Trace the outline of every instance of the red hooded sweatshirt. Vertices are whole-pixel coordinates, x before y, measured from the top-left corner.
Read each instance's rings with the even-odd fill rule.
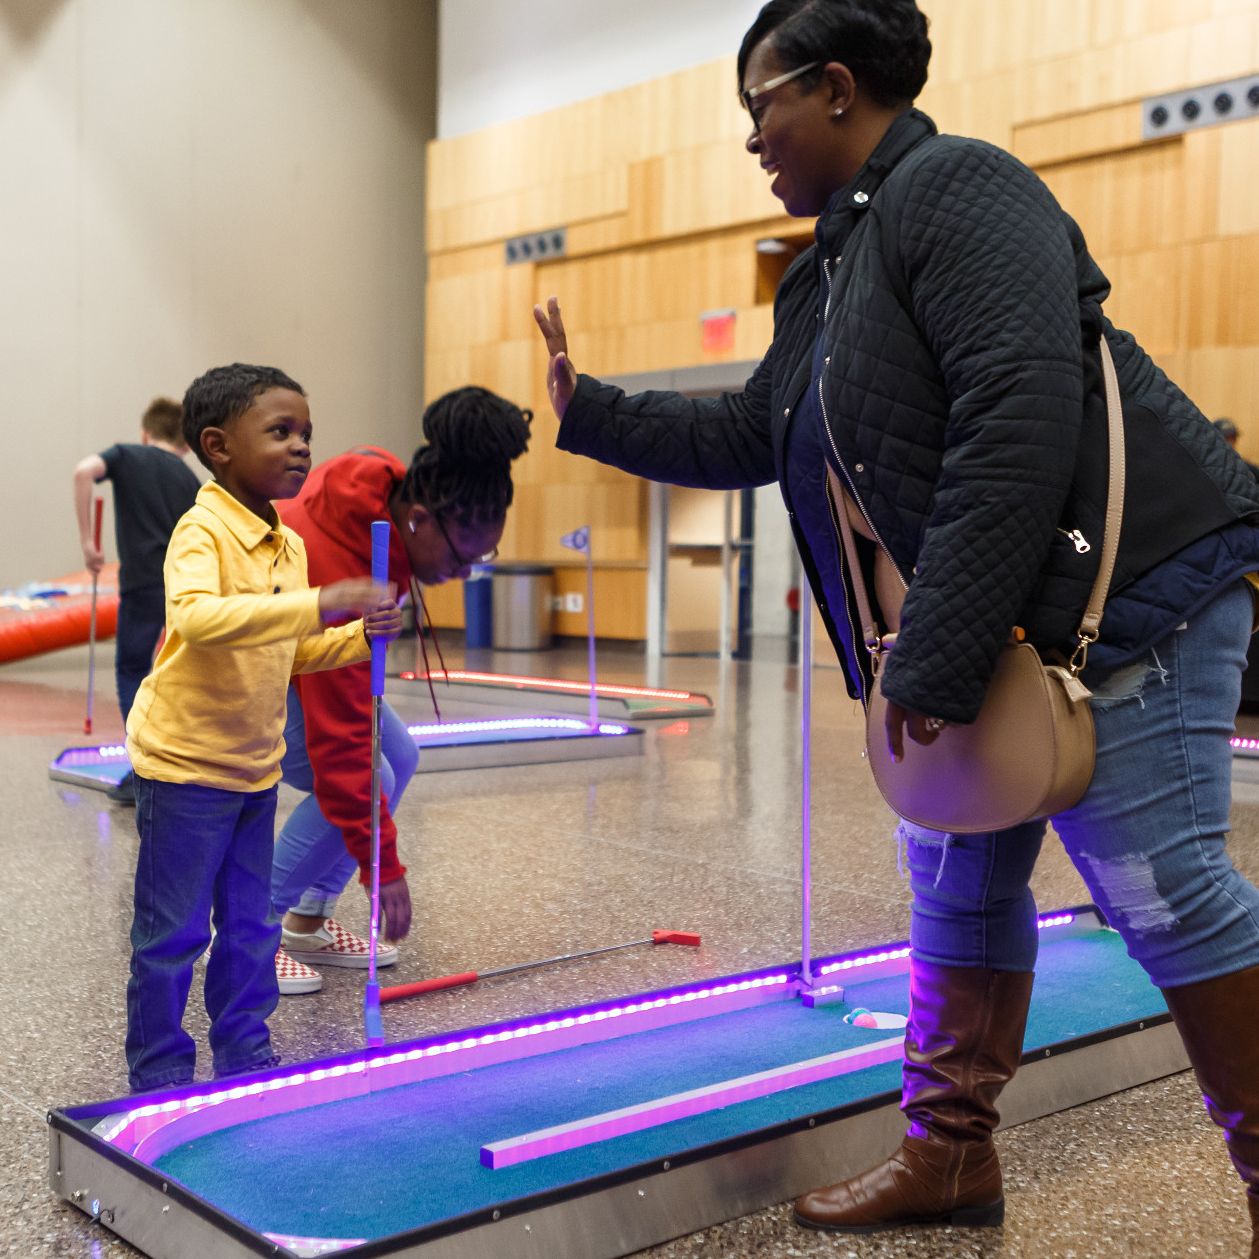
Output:
[[[325,818],[340,829],[349,852],[359,861],[361,882],[370,883],[371,843],[371,754],[372,738],[370,662],[364,662],[332,670],[295,677],[304,713],[307,749],[313,772],[315,797]],[[371,521],[389,518],[388,499],[406,472],[401,462],[386,450],[363,446],[333,458],[314,468],[297,498],[276,503],[281,520],[303,538],[307,553],[310,586],[323,586],[345,578],[371,575]],[[396,881],[407,872],[398,860],[395,827],[382,792],[380,813],[381,883]],[[403,593],[412,574],[397,527],[390,527],[389,579]]]

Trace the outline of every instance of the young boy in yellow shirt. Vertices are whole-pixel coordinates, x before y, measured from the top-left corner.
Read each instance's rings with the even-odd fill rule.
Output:
[[[237,364],[213,369],[193,382],[183,400],[185,440],[214,475],[173,531],[165,562],[167,637],[152,672],[141,685],[127,723],[127,748],[136,777],[138,852],[126,1047],[130,1085],[136,1092],[192,1081],[196,1046],[181,1025],[195,962],[209,944],[211,916],[218,935],[206,966],[204,992],[216,1076],[275,1065],[266,1021],[279,1001],[274,962],[281,929],[270,908],[270,879],[277,791],[289,677],[364,660],[370,656],[369,638],[396,638],[402,622],[392,592],[362,577],[311,590],[301,537],[281,524],[271,502],[296,496],[311,467],[311,416],[302,386],[275,368]],[[363,620],[326,629],[327,622],[352,614]]]

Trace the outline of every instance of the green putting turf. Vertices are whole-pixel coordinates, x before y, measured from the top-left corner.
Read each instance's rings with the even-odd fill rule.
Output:
[[[789,1001],[459,1074],[240,1125],[195,1140],[165,1155],[156,1166],[169,1176],[258,1231],[315,1237],[378,1238],[740,1135],[899,1088],[899,1065],[890,1063],[497,1171],[481,1167],[478,1153],[484,1143],[886,1038],[894,1033],[851,1027],[841,1017],[854,1005],[907,1014],[907,981],[904,975],[849,986],[846,1004],[809,1010]],[[1043,944],[1025,1045],[1031,1050],[1164,1012],[1163,1001],[1111,931],[1095,931],[1080,937]]]
[[[712,711],[711,703],[703,701],[670,700],[666,701],[643,699],[628,697],[625,701],[627,718],[631,718],[644,713],[655,714],[666,702],[669,710],[667,716],[671,718],[684,719],[691,716],[706,715]]]

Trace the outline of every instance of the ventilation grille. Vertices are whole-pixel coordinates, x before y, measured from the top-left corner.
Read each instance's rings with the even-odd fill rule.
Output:
[[[566,256],[567,248],[567,228],[561,227],[527,234],[509,239],[505,244],[505,260],[507,265],[551,260]]]
[[[1184,91],[1148,98],[1143,103],[1143,140],[1160,139],[1204,127],[1259,117],[1259,72],[1245,77],[1206,85]]]

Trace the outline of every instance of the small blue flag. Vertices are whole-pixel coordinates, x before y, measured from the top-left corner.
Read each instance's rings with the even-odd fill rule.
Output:
[[[589,552],[589,526],[583,526],[578,529],[562,536],[560,540],[562,546],[581,552]]]

